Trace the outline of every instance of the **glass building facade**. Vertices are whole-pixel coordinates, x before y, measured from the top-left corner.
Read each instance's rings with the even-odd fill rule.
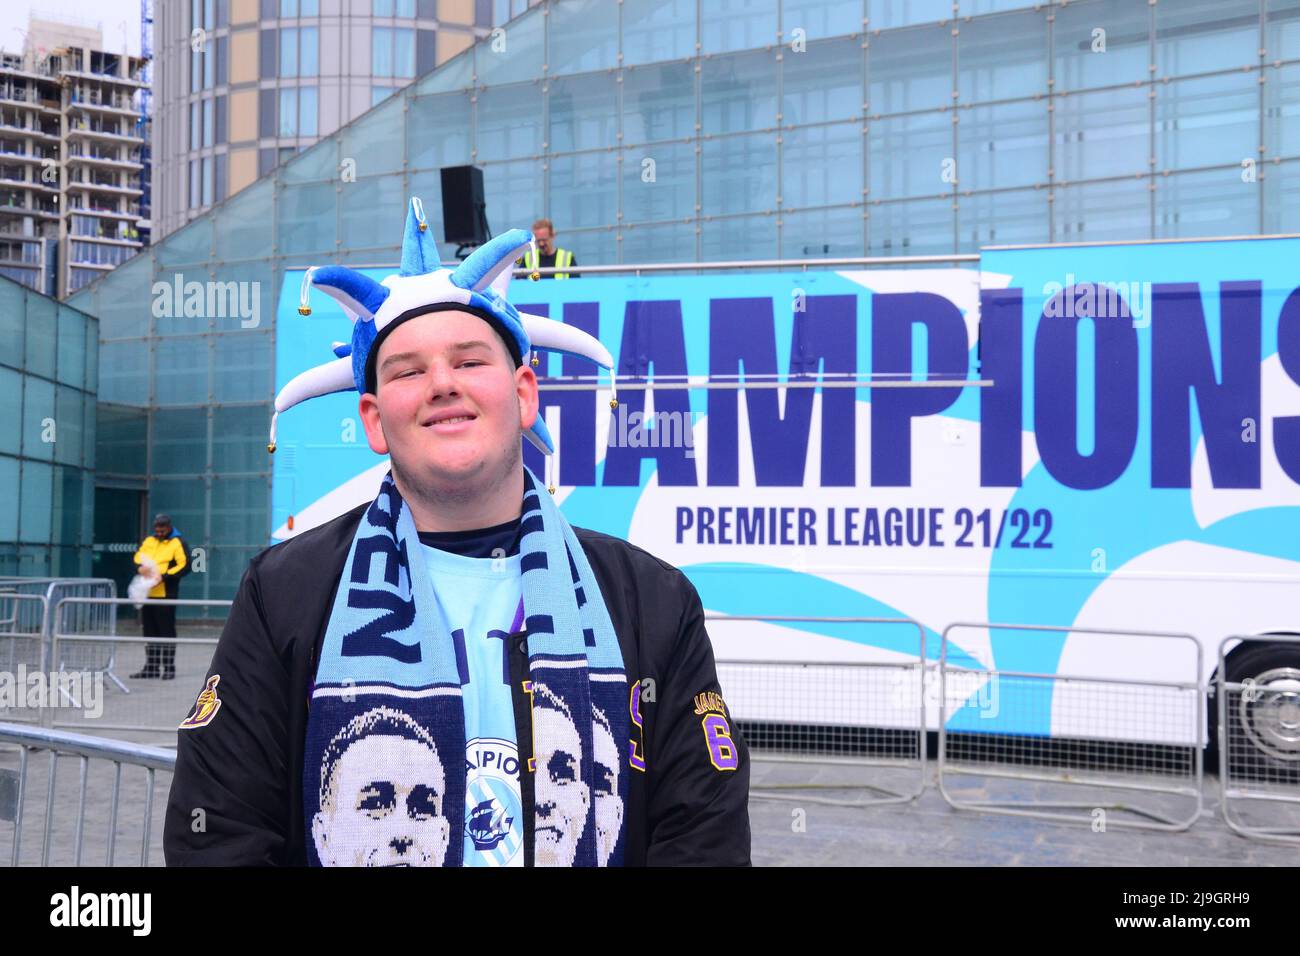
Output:
[[[483,168],[490,227],[497,233],[547,215],[583,265],[968,253],[986,245],[1242,235],[1296,231],[1300,216],[1300,0],[1088,0],[1033,4],[1011,0],[782,0],[552,0],[539,4],[91,286],[73,301],[101,319],[102,400],[143,410],[140,469],[154,510],[170,510],[193,543],[210,545],[210,573],[191,578],[190,596],[228,597],[269,532],[270,467],[264,444],[273,395],[274,305],[285,269],[328,263],[395,264],[404,198],[419,194],[436,229],[441,225],[440,168],[468,163]],[[262,321],[254,328],[236,318],[155,316],[150,309],[152,283],[191,279],[256,283]]]
[[[0,352],[0,417],[11,425],[0,430],[0,484],[9,499],[0,510],[0,576],[88,576],[92,569],[91,551],[96,441],[96,399],[99,331],[97,321],[84,312],[33,291],[12,280],[0,276],[0,338],[6,345]]]

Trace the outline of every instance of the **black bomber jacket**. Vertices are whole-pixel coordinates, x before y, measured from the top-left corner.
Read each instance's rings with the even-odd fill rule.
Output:
[[[365,505],[255,555],[243,576],[208,671],[205,689],[186,723],[200,725],[177,730],[177,762],[165,816],[164,847],[167,865],[250,866],[307,865],[302,785],[309,692],[339,579]],[[628,683],[645,682],[640,689],[641,746],[647,770],[630,772],[624,851],[625,865],[747,865],[751,862],[748,805],[750,762],[748,749],[723,700],[698,592],[683,572],[622,539],[582,528],[574,529],[598,582],[620,644]],[[521,767],[531,742],[529,701],[521,686],[527,674],[526,633],[520,630],[507,639]],[[533,865],[533,778],[521,770],[525,865]],[[739,759],[715,764],[718,720],[709,714],[721,714],[729,725],[730,743]]]

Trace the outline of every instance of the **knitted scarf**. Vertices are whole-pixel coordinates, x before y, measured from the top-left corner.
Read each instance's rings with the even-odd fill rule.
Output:
[[[416,527],[390,472],[357,527],[329,619],[309,705],[303,788],[308,854],[311,865],[463,865],[467,781],[466,736],[462,699],[465,667],[426,572]],[[531,700],[532,741],[519,740],[520,774],[532,774],[535,797],[533,826],[536,865],[621,866],[628,782],[629,694],[620,648],[596,579],[575,534],[543,485],[526,466],[519,541],[529,674],[522,687]]]

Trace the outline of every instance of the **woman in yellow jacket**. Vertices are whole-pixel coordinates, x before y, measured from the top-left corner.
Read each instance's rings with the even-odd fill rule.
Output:
[[[138,572],[144,558],[152,559],[162,579],[148,593],[148,597],[174,599],[178,595],[179,577],[187,562],[184,543],[174,532],[170,516],[159,513],[154,520],[154,534],[146,538],[134,556]],[[175,643],[146,644],[146,664],[143,670],[131,675],[133,679],[161,678],[165,680],[175,679]],[[142,631],[145,637],[176,637],[175,605],[154,605],[146,602],[141,611]]]

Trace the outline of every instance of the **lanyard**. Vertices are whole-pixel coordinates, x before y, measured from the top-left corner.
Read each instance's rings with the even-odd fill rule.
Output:
[[[519,630],[524,618],[524,604],[522,595],[511,627],[508,633],[514,634]]]

